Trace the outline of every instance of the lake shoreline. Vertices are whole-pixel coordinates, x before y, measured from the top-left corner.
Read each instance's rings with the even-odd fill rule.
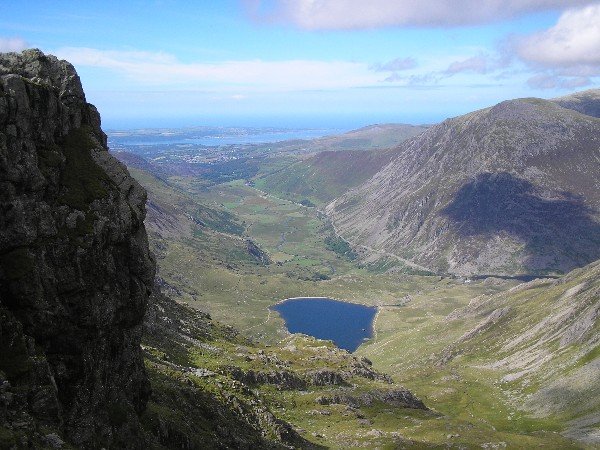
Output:
[[[365,342],[372,339],[375,333],[373,321],[380,309],[376,306],[368,306],[363,304],[326,297],[292,297],[281,300],[268,308],[277,312],[285,324],[285,329],[288,334],[300,333],[319,339],[333,341],[336,346],[351,353],[355,351]]]
[[[268,307],[275,306],[291,300],[312,299],[325,299],[330,300],[362,306],[370,308],[379,308],[379,305],[371,305],[351,300],[345,300],[331,297],[323,296],[301,296],[297,297],[291,297],[279,300]]]

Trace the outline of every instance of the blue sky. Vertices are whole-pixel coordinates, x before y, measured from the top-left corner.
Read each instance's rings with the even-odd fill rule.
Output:
[[[511,98],[528,96],[551,97],[598,86],[600,79],[600,2],[581,0],[326,0],[112,1],[43,1],[13,2],[0,19],[0,51],[16,51],[32,46],[73,62],[80,75],[89,101],[99,108],[106,128],[207,125],[330,127],[349,128],[380,122],[431,123]]]

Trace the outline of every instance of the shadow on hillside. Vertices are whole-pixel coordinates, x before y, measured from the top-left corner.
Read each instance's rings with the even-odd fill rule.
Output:
[[[540,197],[538,189],[530,182],[516,177],[509,173],[483,173],[461,187],[452,202],[441,212],[457,225],[459,235],[466,237],[480,235],[489,237],[504,232],[516,237],[526,244],[526,250],[529,257],[527,263],[533,270],[556,269],[567,270],[584,265],[600,258],[600,224],[593,219],[593,211],[583,203],[583,199],[568,192],[561,192],[558,199],[547,199]]]

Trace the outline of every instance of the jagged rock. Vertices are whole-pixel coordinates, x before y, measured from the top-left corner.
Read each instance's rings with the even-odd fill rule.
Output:
[[[409,391],[403,388],[388,390],[375,390],[359,395],[354,395],[336,394],[329,396],[320,396],[315,399],[315,402],[321,405],[340,404],[347,405],[356,408],[363,406],[371,406],[376,400],[391,406],[402,407],[417,409],[427,409],[421,400]]]
[[[305,389],[307,385],[307,382],[294,373],[286,370],[278,371],[268,371],[270,372],[250,370],[245,371],[237,367],[232,367],[227,369],[227,372],[235,379],[249,385],[266,384],[276,385],[282,389]]]
[[[263,265],[267,265],[271,263],[271,261],[267,253],[266,253],[261,249],[251,240],[247,238],[246,242],[247,250],[250,255]]]
[[[376,371],[372,368],[372,362],[366,358],[363,357],[359,359],[356,359],[352,362],[350,370],[345,375],[345,377],[349,377],[356,376],[368,379],[382,381],[392,385],[393,381],[389,375],[380,373]]]
[[[342,386],[343,385],[348,385],[341,373],[330,370],[324,369],[320,369],[318,370],[309,372],[305,375],[308,377],[310,383],[317,386],[336,385]]]
[[[48,445],[52,448],[57,449],[63,448],[63,445],[66,443],[55,433],[50,433],[45,436],[45,440]]]
[[[0,54],[0,299],[3,355],[0,366],[10,383],[29,395],[31,401],[26,404],[15,398],[6,411],[21,411],[33,418],[33,428],[39,423],[49,423],[77,447],[110,446],[143,446],[136,417],[144,408],[150,390],[140,352],[141,325],[156,266],[150,255],[144,225],[146,193],[130,176],[125,167],[108,153],[97,110],[87,102],[78,76],[72,65],[36,50],[19,53]],[[25,364],[17,374],[9,369],[20,361]],[[8,344],[16,353],[3,354]]]
[[[216,373],[206,369],[198,368],[199,369],[194,369],[192,370],[192,374],[198,377],[209,377],[214,376],[217,374]]]

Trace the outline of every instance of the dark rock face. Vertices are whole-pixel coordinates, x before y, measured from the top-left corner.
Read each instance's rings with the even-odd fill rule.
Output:
[[[34,49],[20,53],[0,54],[0,285],[1,343],[0,374],[6,390],[18,392],[0,412],[1,425],[11,428],[18,415],[30,416],[32,424],[48,424],[60,431],[67,440],[80,447],[131,446],[139,434],[137,414],[144,409],[150,391],[140,352],[141,326],[155,271],[154,261],[149,253],[144,222],[146,194],[122,165],[108,153],[97,110],[87,102],[78,76],[70,64]]]
[[[258,262],[263,265],[267,265],[271,263],[269,256],[262,250],[251,240],[247,238],[246,243],[248,253]]]
[[[582,261],[593,261],[600,258],[600,223],[592,219],[594,211],[586,205],[583,199],[567,192],[562,193],[555,198],[547,199],[540,195],[535,186],[528,181],[516,177],[509,173],[483,173],[461,187],[450,204],[441,212],[448,217],[461,236],[491,236],[501,233],[507,233],[518,238],[525,243],[525,250],[528,255],[535,255],[539,260],[543,257],[550,259],[555,255],[572,253],[573,266]],[[535,261],[533,256],[527,265],[535,268]],[[571,240],[572,236],[587,237],[587,239]]]
[[[307,385],[306,381],[295,374],[287,370],[265,372],[252,370],[244,371],[237,367],[233,367],[229,370],[229,374],[235,379],[249,385],[271,384],[279,387],[282,389],[305,389]]]

